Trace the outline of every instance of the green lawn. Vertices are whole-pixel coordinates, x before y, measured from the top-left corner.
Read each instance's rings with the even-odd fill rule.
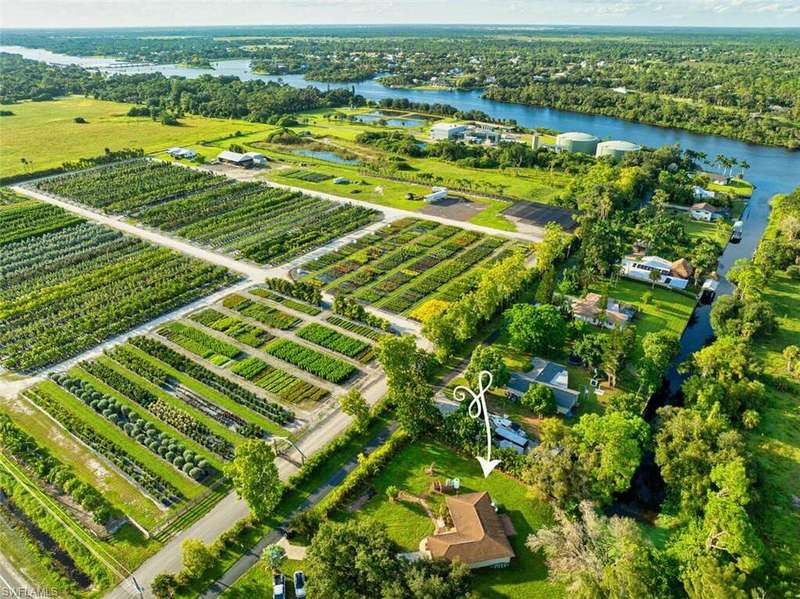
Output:
[[[751,196],[754,188],[752,184],[745,180],[739,179],[730,179],[727,185],[715,183],[711,183],[706,187],[712,191],[719,191],[736,195],[741,197],[748,198]]]
[[[601,293],[606,289],[609,296],[624,303],[635,306],[637,313],[632,323],[636,326],[637,335],[636,344],[629,361],[637,364],[642,355],[641,341],[646,333],[667,330],[680,337],[689,319],[696,303],[695,297],[688,294],[657,286],[653,289],[651,284],[620,278],[616,283],[602,284],[594,284],[588,290],[592,292]],[[642,296],[648,292],[652,295],[652,299],[649,304],[643,303]]]
[[[485,480],[476,459],[465,458],[441,444],[426,441],[413,444],[399,453],[372,483],[377,495],[355,513],[339,512],[333,516],[338,520],[372,517],[385,524],[391,538],[405,550],[416,551],[421,539],[433,531],[433,525],[421,510],[400,502],[390,502],[384,494],[389,484],[418,495],[427,493],[433,480],[426,472],[426,468],[435,463],[437,478],[460,478],[463,492],[487,491],[503,510],[511,515],[517,534],[511,541],[517,556],[509,568],[480,570],[475,573],[474,588],[481,598],[519,597],[528,599],[562,597],[562,589],[547,580],[547,572],[541,555],[532,553],[525,545],[528,535],[542,526],[551,523],[552,515],[549,506],[534,498],[523,484],[498,472],[493,473]],[[441,496],[434,501],[444,501]]]
[[[771,277],[764,297],[774,308],[778,321],[776,330],[766,336],[754,339],[753,344],[757,356],[763,361],[767,378],[767,403],[761,414],[761,425],[747,434],[748,445],[758,465],[759,479],[762,485],[756,505],[756,521],[768,547],[785,564],[793,564],[796,572],[800,563],[800,511],[792,506],[792,496],[800,496],[800,382],[787,374],[781,351],[789,344],[800,345],[800,284],[782,272],[776,272]]]
[[[8,176],[55,167],[66,161],[103,154],[105,148],[116,150],[127,147],[143,148],[147,152],[162,150],[175,145],[193,145],[205,139],[213,139],[229,135],[238,130],[243,132],[268,131],[270,127],[245,121],[188,116],[180,119],[181,126],[165,126],[147,117],[126,117],[129,104],[96,100],[79,96],[72,96],[67,98],[44,102],[22,102],[13,106],[14,115],[0,119],[0,176]],[[87,124],[74,123],[74,117],[85,117]],[[24,158],[32,164],[26,166],[20,161]]]

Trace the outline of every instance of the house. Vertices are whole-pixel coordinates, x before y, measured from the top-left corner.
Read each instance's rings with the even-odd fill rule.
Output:
[[[693,186],[693,193],[696,199],[713,199],[716,197],[716,193],[714,191],[708,190],[700,186]]]
[[[245,168],[249,168],[254,165],[252,156],[227,150],[226,150],[219,153],[217,157],[218,162],[229,164]]]
[[[250,158],[253,164],[257,166],[266,166],[268,159],[266,156],[260,153],[252,152],[248,152],[242,155],[246,158]]]
[[[589,293],[583,298],[576,299],[572,303],[572,311],[575,318],[589,323],[593,325],[611,329],[615,327],[624,327],[633,317],[635,313],[633,309],[628,306],[624,306],[612,298],[607,298],[606,307],[600,306],[601,296],[596,293]]]
[[[197,152],[193,150],[180,147],[172,147],[167,150],[167,154],[175,158],[182,159],[191,159],[197,156]]]
[[[423,200],[427,203],[434,203],[441,200],[446,199],[448,195],[448,189],[445,187],[432,187],[432,193],[425,196]]]
[[[459,560],[472,569],[487,567],[507,567],[515,553],[507,537],[517,534],[507,514],[499,515],[496,510],[488,493],[486,491],[453,496],[449,494],[445,499],[450,518],[453,524],[452,528],[441,531],[437,530],[434,534],[424,538],[420,543],[420,554],[427,559],[440,559],[450,561]]]
[[[654,282],[674,289],[685,289],[693,272],[691,265],[684,259],[672,262],[657,256],[630,255],[623,258],[621,269],[621,274],[628,278],[648,282],[653,282],[649,275],[653,271],[659,272],[659,278]]]
[[[452,140],[462,137],[467,128],[466,126],[453,123],[437,123],[432,126],[430,132],[431,138],[435,140]]]
[[[701,173],[701,174],[709,178],[711,182],[716,183],[722,185],[726,185],[730,182],[730,177],[716,172],[705,171]]]
[[[724,212],[720,209],[706,202],[700,202],[691,206],[690,213],[691,218],[708,222],[724,218]]]
[[[519,425],[513,422],[504,416],[490,415],[490,418],[496,445],[501,448],[509,448],[521,455],[525,454],[532,442],[528,437],[527,432]]]
[[[568,388],[568,372],[564,366],[535,357],[532,360],[532,370],[528,372],[512,372],[509,382],[506,388],[509,398],[518,400],[528,389],[533,384],[539,384],[547,386],[552,390],[556,400],[558,413],[567,416],[571,415],[579,400],[579,392]]]

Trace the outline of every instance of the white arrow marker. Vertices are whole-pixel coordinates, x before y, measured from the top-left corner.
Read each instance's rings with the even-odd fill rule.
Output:
[[[454,391],[454,398],[460,401],[464,401],[469,394],[472,398],[467,410],[471,418],[477,419],[483,416],[486,431],[487,445],[487,453],[485,458],[481,456],[476,456],[479,462],[485,478],[486,478],[502,460],[491,460],[491,454],[492,448],[491,431],[488,411],[486,406],[485,393],[491,387],[492,381],[492,374],[488,371],[481,371],[479,378],[479,389],[477,394],[466,386],[458,386]]]

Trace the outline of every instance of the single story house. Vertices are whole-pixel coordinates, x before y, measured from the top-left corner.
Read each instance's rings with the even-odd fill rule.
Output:
[[[709,178],[711,182],[716,183],[722,185],[727,185],[731,178],[723,174],[709,171],[705,171],[701,173]]]
[[[700,202],[691,206],[690,211],[690,216],[694,219],[708,222],[721,219],[725,216],[724,211],[707,202]]]
[[[714,191],[708,190],[700,186],[693,186],[693,193],[696,198],[701,199],[713,199],[716,197],[716,193]]]
[[[650,278],[650,272],[655,271],[659,273],[659,277],[655,282],[673,289],[685,289],[693,272],[691,265],[684,259],[672,262],[657,256],[630,255],[623,258],[621,269],[621,274],[625,277],[646,282],[653,282]]]
[[[175,158],[184,159],[191,159],[197,156],[197,152],[193,150],[180,147],[172,147],[167,150],[167,154]]]
[[[459,495],[448,495],[445,500],[453,525],[451,529],[436,532],[422,540],[419,547],[420,554],[427,559],[459,560],[472,569],[487,567],[507,567],[515,553],[507,537],[517,534],[507,514],[499,515],[486,491]]]
[[[558,413],[567,416],[571,415],[579,400],[579,392],[568,388],[568,371],[564,366],[535,357],[532,360],[532,370],[524,373],[516,371],[512,372],[509,382],[506,387],[509,398],[518,400],[528,389],[533,384],[539,384],[547,386],[552,390],[556,400]]]
[[[631,307],[622,305],[613,298],[607,298],[605,307],[600,306],[601,297],[598,293],[589,293],[583,298],[575,299],[572,303],[573,316],[577,319],[587,322],[593,325],[611,329],[616,326],[622,328],[633,318],[635,312]]]

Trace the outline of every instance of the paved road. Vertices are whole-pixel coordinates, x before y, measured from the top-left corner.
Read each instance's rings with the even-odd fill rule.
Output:
[[[273,529],[258,542],[251,550],[246,553],[209,588],[201,595],[199,599],[214,599],[231,586],[251,568],[257,564],[265,547],[278,542],[285,534],[278,529]],[[280,528],[286,527],[294,515],[310,508],[317,504],[335,488],[360,463],[355,457],[334,473],[322,486],[317,489],[287,518],[281,523]],[[367,454],[383,444],[397,427],[395,423],[383,430],[374,438],[364,446],[363,453]]]
[[[0,554],[0,597],[6,597],[13,599],[33,596],[33,590],[30,584],[24,577],[10,562],[1,552]]]
[[[133,574],[136,580],[143,590],[144,597],[149,598],[153,596],[148,589],[155,576],[164,572],[177,573],[182,567],[180,546],[185,539],[194,538],[210,543],[237,521],[248,516],[249,512],[246,503],[238,498],[234,492],[223,499],[198,521],[174,537],[155,555],[141,565]],[[296,444],[306,456],[311,456],[344,431],[353,420],[337,409],[310,428]],[[105,596],[111,599],[130,599],[139,596],[134,587],[132,580],[129,578]],[[387,391],[385,377],[362,390],[369,404],[374,405]],[[297,465],[279,457],[278,466],[281,479],[285,480],[298,469]]]

